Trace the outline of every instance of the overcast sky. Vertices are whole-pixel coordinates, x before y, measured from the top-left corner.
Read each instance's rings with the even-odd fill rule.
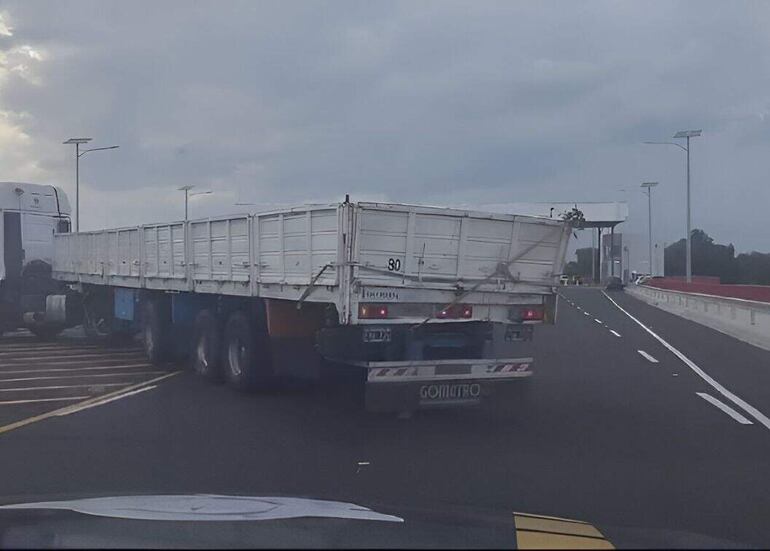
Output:
[[[631,213],[626,232],[646,232],[647,204],[638,184],[651,180],[661,182],[655,193],[656,239],[669,242],[684,236],[685,156],[677,147],[641,145],[644,140],[669,140],[677,129],[703,128],[703,136],[692,142],[693,224],[740,250],[770,250],[767,226],[770,185],[770,2],[584,2],[382,1],[324,2],[62,1],[0,1],[0,179],[59,184],[74,197],[72,149],[60,143],[69,136],[93,136],[93,147],[120,144],[119,150],[90,153],[81,159],[82,229],[182,218],[181,184],[215,192],[191,200],[192,217],[245,210],[234,202],[284,203],[336,200],[343,197],[448,205],[524,201],[629,201]]]

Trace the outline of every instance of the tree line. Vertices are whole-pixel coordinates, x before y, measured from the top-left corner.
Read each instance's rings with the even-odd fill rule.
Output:
[[[692,270],[694,275],[717,276],[724,284],[751,284],[770,285],[770,253],[753,252],[736,254],[733,244],[726,245],[717,243],[702,229],[694,229],[691,234],[692,242]],[[684,238],[666,247],[664,252],[665,276],[685,276],[686,242]],[[577,260],[569,262],[565,268],[565,274],[590,278],[592,271],[592,247],[585,247],[576,250]]]

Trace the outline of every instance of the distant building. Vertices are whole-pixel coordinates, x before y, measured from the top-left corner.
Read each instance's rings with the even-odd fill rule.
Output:
[[[623,241],[623,233],[615,233],[613,234],[602,234],[601,267],[601,281],[605,281],[612,276],[621,277],[624,281],[628,281],[628,267],[624,266]]]

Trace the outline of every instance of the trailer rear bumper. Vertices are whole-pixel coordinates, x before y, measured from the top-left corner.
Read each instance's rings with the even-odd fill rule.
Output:
[[[408,411],[418,409],[477,405],[494,394],[496,389],[503,383],[531,377],[532,358],[510,359],[444,360],[370,362],[352,362],[367,370],[365,395],[366,409],[370,411]]]

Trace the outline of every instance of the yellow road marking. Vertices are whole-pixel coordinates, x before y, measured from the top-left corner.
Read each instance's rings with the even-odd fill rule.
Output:
[[[106,394],[94,397],[79,403],[63,407],[52,411],[15,422],[4,426],[0,426],[0,434],[8,432],[52,417],[61,415],[61,414],[76,407],[102,401],[106,398],[119,395],[126,392],[139,388],[143,386],[152,384],[179,374],[182,371],[176,371],[165,375]]]
[[[589,523],[576,520],[514,512],[514,518],[517,548],[522,549],[614,549],[611,543],[607,541],[599,530]]]
[[[516,544],[518,549],[614,549],[614,546],[604,539],[600,539],[576,536],[535,532],[517,531],[517,540]]]
[[[118,400],[157,388],[157,385],[152,385],[150,386],[145,386],[138,389],[105,399],[85,405],[76,404],[68,407],[64,411],[60,411],[57,415],[62,416],[71,414],[91,408],[96,407]]]
[[[514,512],[514,517],[526,517],[538,519],[556,520],[574,523],[589,524],[581,520],[569,519],[561,517],[542,515],[536,515],[528,513],[518,512]]]
[[[596,528],[589,524],[557,520],[518,516],[515,520],[517,530],[530,530],[542,532],[548,532],[572,535],[584,536],[598,538],[603,538],[602,534]]]

